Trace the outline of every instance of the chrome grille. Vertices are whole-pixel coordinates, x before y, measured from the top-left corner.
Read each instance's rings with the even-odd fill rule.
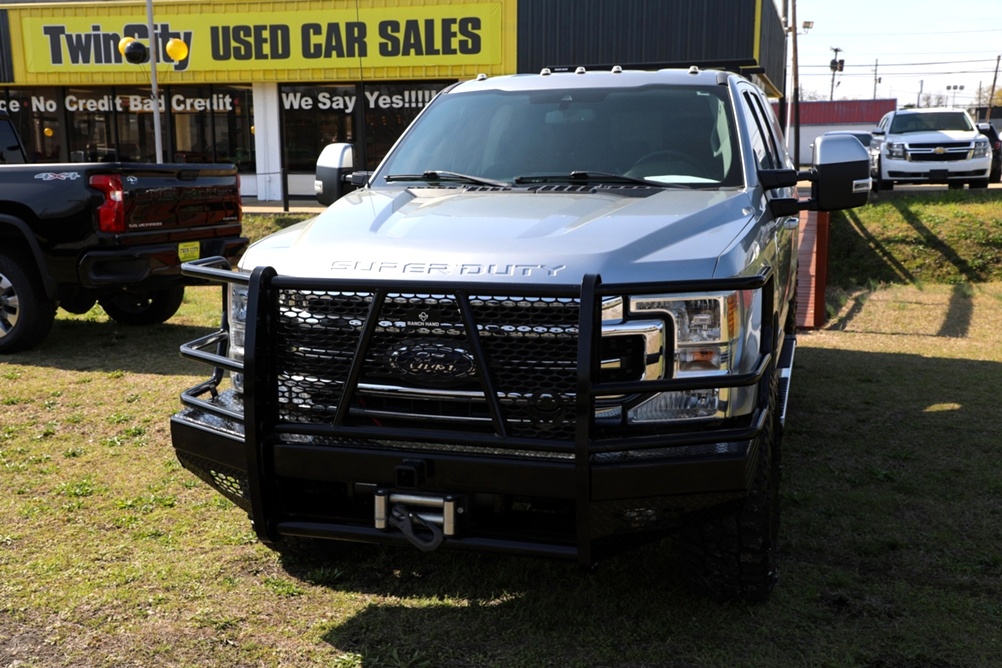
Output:
[[[917,143],[908,145],[908,160],[915,162],[943,162],[965,160],[971,158],[972,145],[968,142],[947,142],[943,143]]]

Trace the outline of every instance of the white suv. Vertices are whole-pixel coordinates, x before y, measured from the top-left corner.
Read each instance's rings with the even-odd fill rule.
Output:
[[[925,108],[899,110],[887,113],[875,129],[871,153],[871,169],[874,190],[891,190],[895,183],[947,183],[950,188],[962,188],[965,182],[972,188],[987,188],[989,181],[992,153],[988,138],[981,134],[966,111],[960,109]]]

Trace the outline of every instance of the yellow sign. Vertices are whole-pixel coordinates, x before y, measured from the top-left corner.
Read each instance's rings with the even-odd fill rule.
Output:
[[[182,242],[178,244],[178,257],[181,262],[185,262],[199,259],[200,253],[200,243],[196,241],[197,242]]]
[[[157,60],[176,72],[298,70],[303,68],[485,66],[502,65],[508,40],[513,40],[514,26],[505,31],[503,0],[497,2],[434,4],[406,7],[276,12],[171,14],[169,9],[155,17],[154,29],[159,46]],[[129,37],[148,43],[150,35],[142,15],[121,15],[121,5],[109,7],[108,15],[52,17],[22,14],[21,23],[26,74],[81,72],[134,72],[138,66],[127,62],[118,48],[120,41]],[[188,50],[180,49],[172,40],[183,41]]]

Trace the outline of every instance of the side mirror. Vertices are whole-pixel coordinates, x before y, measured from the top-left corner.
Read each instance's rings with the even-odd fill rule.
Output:
[[[976,124],[979,131],[988,131],[992,128],[991,127],[990,123],[986,122],[980,122]]]
[[[814,204],[811,208],[821,211],[831,211],[861,206],[868,202],[871,185],[869,152],[852,136],[824,136],[819,138],[815,145],[813,160],[812,197]]]
[[[321,204],[329,205],[354,188],[347,184],[349,175],[353,172],[354,150],[352,144],[342,143],[335,143],[325,146],[317,160],[314,189],[318,200]]]
[[[879,128],[874,128],[871,132],[872,135],[877,136],[884,136],[885,133],[883,129]]]
[[[869,151],[855,137],[848,135],[820,136],[814,143],[813,168],[802,172],[791,169],[767,170],[758,170],[759,183],[767,190],[792,187],[802,180],[811,181],[811,198],[804,200],[787,197],[769,197],[770,211],[776,216],[794,216],[803,210],[830,211],[856,207],[868,203],[871,186]]]

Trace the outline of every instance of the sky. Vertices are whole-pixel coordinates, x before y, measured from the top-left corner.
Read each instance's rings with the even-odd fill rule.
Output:
[[[1002,45],[1002,0],[788,0],[791,4],[795,1],[798,26],[806,20],[815,22],[810,30],[797,32],[801,94],[814,93],[816,99],[830,99],[832,80],[830,62],[835,56],[833,46],[841,49],[837,57],[844,60],[844,70],[835,77],[834,99],[897,99],[899,105],[914,104],[926,94],[943,96],[947,105],[974,106],[980,86],[986,96],[992,86]],[[1001,71],[994,90],[1002,89]],[[874,68],[880,81],[874,89]],[[781,12],[784,0],[775,0]],[[963,90],[953,90],[951,86],[963,86]]]

